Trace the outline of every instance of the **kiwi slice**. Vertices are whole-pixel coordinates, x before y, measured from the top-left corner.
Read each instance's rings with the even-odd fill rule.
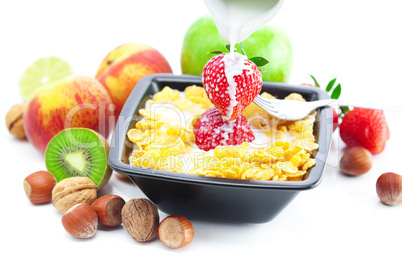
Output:
[[[48,144],[45,153],[45,160],[48,171],[52,173],[59,183],[63,179],[77,176],[90,178],[95,184],[99,190],[107,183],[112,173],[112,171],[108,164],[108,158],[109,146],[105,138],[100,134],[95,131],[85,128],[69,128],[60,132],[55,136],[51,140]]]

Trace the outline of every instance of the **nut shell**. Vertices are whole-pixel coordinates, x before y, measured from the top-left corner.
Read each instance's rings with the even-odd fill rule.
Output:
[[[11,108],[6,115],[5,122],[6,120],[6,125],[10,133],[19,139],[26,139],[26,136],[23,124],[23,113],[25,108],[25,104],[17,104],[11,107]]]
[[[77,204],[82,203],[92,204],[96,200],[97,196],[97,190],[95,183],[90,179],[86,177],[71,177],[63,180],[56,184],[52,192],[52,201],[54,206],[62,213],[66,213],[68,209]]]
[[[122,224],[122,219],[121,214],[122,208],[125,204],[124,199],[117,195],[104,195],[93,202],[91,206],[97,214],[99,223],[105,226],[112,227]]]
[[[62,222],[63,226],[68,233],[75,237],[80,238],[89,238],[95,235],[97,229],[98,223],[98,219],[96,213],[91,206],[86,203],[79,203],[70,208],[62,218]]]
[[[159,223],[159,215],[157,207],[151,202],[148,199],[142,198],[138,199],[131,199],[123,206],[122,211],[122,221],[124,226],[127,231],[132,237],[135,240],[139,242],[144,242],[152,240],[156,237]]]
[[[395,173],[389,172],[385,173],[383,173],[377,180],[376,185],[376,189],[378,196],[383,203],[389,205],[396,205],[402,202],[402,176]]]
[[[372,154],[366,149],[362,147],[354,147],[346,149],[340,161],[340,168],[342,172],[348,175],[354,176],[358,176],[362,175],[366,173],[371,169],[372,165]]]
[[[56,181],[54,177],[51,172],[45,171],[38,171],[31,174],[25,178],[23,182],[24,190],[28,199],[34,204],[41,204],[49,202],[52,200],[52,191],[56,184]]]
[[[194,236],[194,229],[190,221],[186,217],[177,215],[173,215],[165,218],[159,225],[158,230],[158,234],[160,239],[163,244],[170,248],[181,248],[189,244],[192,240]]]

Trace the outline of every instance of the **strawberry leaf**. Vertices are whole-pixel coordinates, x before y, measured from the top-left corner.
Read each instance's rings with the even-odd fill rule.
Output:
[[[215,55],[223,54],[223,52],[221,51],[210,51],[212,52],[207,52],[207,54],[217,54]]]
[[[315,84],[316,87],[320,88],[320,86],[316,79],[313,75],[310,75],[310,76],[313,80]]]
[[[334,85],[336,81],[336,78],[335,78],[331,80],[328,84],[326,88],[326,91],[329,92],[330,92]]]
[[[249,59],[249,60],[255,64],[256,64],[257,67],[261,67],[269,63],[270,62],[266,59],[262,57],[253,57]]]
[[[328,83],[325,90],[331,95],[331,99],[337,99],[340,97],[341,93],[341,84],[338,84],[334,89],[334,86],[336,82],[336,78],[334,78]],[[317,81],[315,77],[312,75],[309,76],[314,80],[315,86],[319,87],[320,89],[320,86]]]
[[[345,106],[341,106],[339,107],[341,111],[339,115],[340,115],[341,119],[342,118],[350,111],[349,107]]]
[[[340,96],[342,91],[341,89],[341,85],[340,83],[334,87],[334,86],[336,82],[336,78],[334,78],[327,85],[325,90],[330,94],[332,100],[333,99],[339,99]],[[339,107],[340,111],[339,115],[342,119],[350,109],[346,106],[341,106]],[[310,77],[314,80],[315,86],[320,87],[316,79],[313,75],[310,75]]]
[[[255,64],[256,64],[257,67],[261,67],[264,66],[269,63],[269,61],[263,57],[262,57],[256,56],[258,57],[253,57],[248,59]],[[241,55],[242,54],[247,57],[247,56],[243,47],[242,42],[240,42],[239,45],[241,51]],[[207,53],[210,54],[214,54],[218,55],[220,54],[224,54],[224,52],[220,51],[216,50],[218,51],[212,51]],[[230,43],[226,43],[225,46],[225,47],[230,53],[230,47],[231,47]],[[234,52],[238,51],[237,50],[236,46],[235,48],[234,46]],[[259,71],[265,71],[263,70],[259,69],[261,70]],[[314,77],[313,79],[315,79]]]
[[[341,93],[341,86],[339,83],[333,90],[331,95],[331,99],[338,99],[340,97]]]

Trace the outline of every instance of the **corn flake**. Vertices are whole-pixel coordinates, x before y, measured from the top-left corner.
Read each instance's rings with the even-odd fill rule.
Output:
[[[159,92],[154,95],[153,100],[155,102],[171,102],[180,99],[180,94],[178,90],[174,90],[167,86],[166,86]]]
[[[193,85],[185,88],[184,94],[186,98],[190,99],[190,97],[196,97],[207,98],[207,95],[203,87],[198,86],[194,85]]]
[[[283,99],[288,100],[303,101],[303,102],[307,101],[302,97],[303,96],[297,93],[292,93],[290,94],[286,97]]]

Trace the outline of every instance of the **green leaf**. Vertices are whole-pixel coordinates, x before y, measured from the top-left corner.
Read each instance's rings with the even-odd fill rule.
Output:
[[[326,87],[326,92],[327,92],[331,95],[331,99],[337,99],[340,97],[341,93],[341,84],[336,85],[334,89],[334,86],[336,82],[336,78],[335,78],[331,80]],[[314,80],[315,86],[320,88],[320,86],[317,81],[315,77],[312,75],[309,76]]]
[[[261,67],[269,63],[270,62],[266,59],[262,57],[253,57],[249,59],[251,61],[257,65],[257,67]]]
[[[313,75],[310,75],[310,76],[313,80],[315,84],[316,87],[320,88],[320,86],[316,79]]]
[[[330,91],[334,85],[336,81],[336,78],[335,78],[331,80],[328,84],[326,88],[326,91],[329,92],[330,92]]]
[[[230,43],[226,43],[228,44],[225,44],[225,48],[229,51],[227,52],[230,52]],[[236,46],[234,50],[235,52],[236,50]]]
[[[339,107],[341,111],[340,116],[342,119],[350,110],[348,106],[341,106]]]
[[[334,89],[331,95],[331,99],[338,99],[340,97],[341,93],[341,86],[339,83]]]
[[[215,55],[223,54],[223,52],[221,51],[210,51],[212,52],[207,52],[207,54],[217,54]]]

